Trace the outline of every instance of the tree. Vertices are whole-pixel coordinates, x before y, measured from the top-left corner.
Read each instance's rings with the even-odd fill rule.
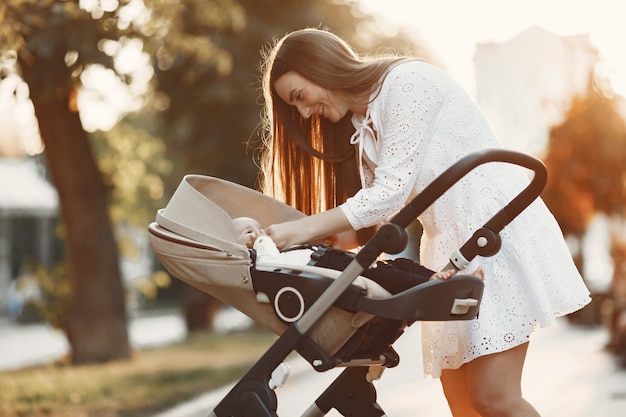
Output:
[[[204,42],[218,46],[220,50],[227,51],[222,60],[214,65],[206,65],[196,56],[188,54],[185,50],[166,47],[172,38],[152,39],[150,47],[154,50],[167,49],[168,66],[155,65],[155,78],[159,90],[168,97],[169,106],[162,113],[163,126],[171,157],[180,171],[172,187],[176,186],[183,172],[217,176],[249,186],[254,186],[258,171],[251,154],[254,150],[260,110],[259,100],[260,88],[258,67],[261,61],[260,50],[269,44],[272,39],[291,31],[305,27],[328,27],[364,52],[373,52],[383,46],[403,51],[412,50],[418,54],[425,52],[405,35],[389,36],[378,33],[372,17],[359,12],[357,2],[306,0],[239,0],[241,14],[224,27],[225,19],[219,22],[223,25],[210,24],[200,19],[203,2],[186,1],[187,12],[179,26],[184,37],[207,38]]]
[[[626,124],[619,108],[619,97],[608,98],[591,84],[585,97],[576,97],[561,124],[551,129],[547,155],[545,161],[552,173],[546,195],[554,208],[558,204],[567,206],[557,210],[565,232],[580,235],[584,230],[588,220],[595,212],[624,215],[626,200],[626,164]],[[575,213],[571,215],[572,207]]]
[[[612,238],[611,256],[614,261],[614,270],[611,288],[612,297],[610,305],[612,310],[608,313],[609,340],[607,346],[618,359],[618,363],[624,368],[626,368],[626,240],[623,235],[624,228],[621,228],[620,233],[616,233]]]
[[[619,97],[609,97],[598,88],[594,83],[590,82],[585,96],[575,97],[562,123],[551,129],[547,153],[544,160],[549,172],[548,184],[543,196],[547,204],[553,212],[565,234],[580,240],[594,216],[599,213],[621,218],[625,215],[626,192],[626,123],[620,109],[621,102]],[[583,271],[583,258],[580,252],[573,256],[577,265]],[[593,323],[597,321],[598,317],[590,319]]]
[[[76,96],[80,72],[88,63],[99,62],[112,66],[111,59],[92,46],[107,35],[106,24],[96,24],[89,14],[79,8],[77,2],[68,2],[12,0],[0,5],[3,28],[3,44],[16,51],[22,77],[28,85],[44,145],[50,174],[59,194],[61,210],[70,262],[68,272],[73,296],[63,328],[70,344],[74,363],[97,362],[129,357],[130,352],[126,326],[126,312],[124,302],[124,291],[119,272],[117,247],[107,211],[107,196],[86,133],[82,127],[76,105]]]
[[[566,235],[582,236],[591,218],[597,213],[624,215],[626,199],[626,124],[620,110],[620,102],[618,97],[609,98],[595,87],[591,81],[585,97],[575,97],[562,123],[551,129],[547,153],[544,160],[550,174],[544,197],[550,207],[559,221],[561,227]]]
[[[151,1],[155,16],[140,23],[126,17],[144,3],[131,0],[84,3],[89,10],[83,9],[79,0],[7,0],[0,4],[0,43],[4,57],[14,58],[29,89],[44,146],[50,174],[59,194],[69,262],[68,272],[72,293],[68,315],[62,327],[71,345],[73,363],[99,362],[130,357],[124,287],[120,277],[118,249],[109,215],[109,191],[98,168],[88,136],[82,126],[77,104],[77,92],[81,85],[81,74],[91,65],[100,65],[115,71],[114,53],[108,52],[107,42],[120,45],[132,38],[149,40],[154,32],[163,31],[176,16],[186,12],[184,8],[172,7],[171,2]],[[228,16],[228,0],[211,2],[205,13]],[[199,54],[207,44],[183,44],[178,46]],[[118,77],[129,83],[130,77],[117,71]],[[208,49],[209,61],[215,50]]]
[[[154,115],[146,130],[149,137],[167,137],[167,150],[175,168],[166,195],[178,184],[182,173],[192,172],[219,176],[253,186],[257,172],[246,144],[259,122],[256,84],[259,49],[274,36],[305,26],[328,26],[340,34],[357,33],[355,29],[368,20],[364,15],[355,19],[356,5],[332,1],[296,0],[237,1],[233,0],[130,0],[81,2],[77,0],[6,0],[0,4],[0,43],[6,51],[15,51],[21,74],[29,87],[44,144],[50,173],[59,193],[70,263],[68,268],[73,294],[68,320],[63,327],[70,342],[74,362],[81,363],[129,357],[123,287],[118,266],[118,251],[109,214],[109,199],[116,194],[98,167],[89,136],[82,127],[77,106],[77,93],[81,85],[81,76],[91,65],[100,65],[114,72],[123,81],[132,82],[132,76],[118,70],[115,64],[115,52],[133,40],[139,40],[154,69],[155,85],[146,97],[145,113]],[[406,49],[411,43],[401,36],[392,42],[379,43]],[[373,35],[368,45],[378,45]]]

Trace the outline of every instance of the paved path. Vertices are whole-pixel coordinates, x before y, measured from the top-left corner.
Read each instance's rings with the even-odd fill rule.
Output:
[[[543,417],[626,417],[626,371],[618,369],[612,356],[603,349],[608,337],[604,328],[589,329],[571,326],[565,320],[561,320],[558,326],[535,337],[530,347],[523,384],[526,398],[536,407]],[[394,345],[402,359],[398,367],[386,371],[381,380],[376,382],[379,403],[390,417],[450,417],[438,380],[417,379],[416,375],[421,375],[420,358],[414,347],[419,337],[419,326],[412,326]],[[278,415],[282,417],[300,416],[332,380],[338,370],[316,374],[303,359],[296,358],[289,361],[293,371],[286,384],[277,390],[279,404]],[[156,417],[205,417],[222,398],[230,387],[208,393]],[[334,409],[328,416],[340,416]]]
[[[525,395],[544,417],[626,417],[626,371],[618,369],[612,356],[604,350],[608,334],[604,328],[587,329],[570,325],[562,319],[559,325],[536,337],[531,344],[525,374],[524,387]],[[376,382],[379,403],[390,417],[450,417],[438,380],[428,380],[417,378],[421,373],[420,355],[415,348],[419,339],[419,326],[414,325],[393,345],[401,356],[401,364],[396,368],[387,370],[380,381]],[[0,371],[54,360],[67,352],[67,343],[62,335],[44,325],[19,326],[0,318]],[[285,386],[278,389],[279,406],[278,413],[281,417],[299,416],[318,396],[340,370],[317,374],[302,358],[296,357],[288,361],[293,371]],[[135,346],[152,346],[183,338],[185,334],[183,321],[179,315],[169,314],[152,317],[133,318],[129,325],[131,343]],[[230,386],[201,396],[161,414],[157,417],[205,417],[224,396]],[[237,322],[238,317],[228,317],[227,323]],[[337,417],[338,413],[332,411],[328,416]]]
[[[69,351],[69,345],[64,335],[60,332],[43,323],[20,325],[4,317],[0,317],[0,371],[19,368],[32,365],[37,365],[57,360]],[[130,318],[129,323],[129,334],[131,345],[138,348],[146,348],[160,345],[183,339],[186,335],[185,323],[180,315],[174,312],[160,313],[154,316],[146,315]]]
[[[69,352],[69,345],[64,335],[60,332],[43,323],[20,325],[5,317],[0,317],[0,371],[53,362]],[[165,311],[145,312],[133,316],[129,319],[128,330],[131,346],[135,348],[148,348],[160,346],[183,340],[187,334],[184,319],[179,311],[174,309]],[[252,320],[233,308],[227,307],[221,311],[216,318],[215,331],[219,332],[242,328],[249,325]]]

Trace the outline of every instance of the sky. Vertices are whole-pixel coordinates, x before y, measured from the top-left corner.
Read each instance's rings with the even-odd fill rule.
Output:
[[[609,67],[614,91],[626,97],[626,23],[622,0],[359,0],[365,9],[371,11],[395,25],[409,29],[457,81],[461,83],[470,93],[475,94],[473,57],[477,43],[506,42],[533,25],[538,25],[558,36],[578,35],[588,33],[592,44],[600,51],[601,58]]]

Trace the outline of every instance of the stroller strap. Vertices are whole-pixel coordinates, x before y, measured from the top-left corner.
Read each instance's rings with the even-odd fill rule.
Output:
[[[317,265],[318,262],[322,256],[329,252],[337,252],[354,257],[355,255],[351,253],[340,250],[330,246],[318,245],[320,246],[311,247],[312,251],[311,256],[311,261],[309,261],[308,265],[313,266]]]
[[[315,266],[317,262],[320,258],[326,252],[329,247],[319,245],[304,244],[300,245],[295,245],[284,250],[281,252],[287,252],[297,250],[311,250],[311,260],[306,264],[309,266]]]

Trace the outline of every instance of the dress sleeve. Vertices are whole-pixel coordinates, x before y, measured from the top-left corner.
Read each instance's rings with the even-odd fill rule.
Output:
[[[370,105],[372,109],[372,120],[377,137],[375,146],[377,154],[371,159],[374,179],[340,207],[355,230],[382,223],[406,204],[416,183],[421,147],[427,144],[450,92],[450,80],[442,71],[425,62],[416,61],[400,65],[390,71],[383,83],[380,93]]]

